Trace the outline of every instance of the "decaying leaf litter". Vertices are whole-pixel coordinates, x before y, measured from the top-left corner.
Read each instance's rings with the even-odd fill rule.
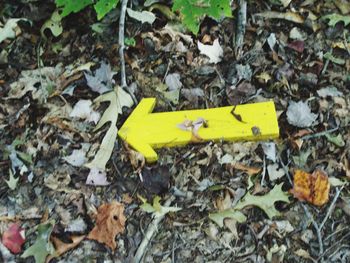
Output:
[[[238,17],[215,20],[204,18],[197,36],[180,29],[179,24],[160,11],[153,12],[157,20],[142,23],[127,17],[124,38],[134,39],[135,45],[125,47],[126,80],[128,87],[120,88],[121,74],[118,38],[118,12],[112,12],[99,23],[92,13],[74,14],[61,20],[53,15],[54,5],[35,1],[25,4],[4,3],[0,28],[0,179],[0,234],[0,258],[6,262],[76,262],[104,260],[131,262],[136,254],[145,262],[203,262],[213,260],[224,262],[344,262],[350,261],[349,236],[350,197],[348,183],[350,176],[349,126],[350,118],[350,77],[349,26],[350,6],[347,1],[279,1],[247,2],[244,42],[236,41],[235,36],[240,35]],[[148,166],[139,154],[116,138],[118,129],[130,114],[137,101],[144,97],[157,97],[159,111],[218,107],[273,99],[276,105],[280,129],[280,139],[268,142],[207,143],[160,150],[158,164]],[[232,3],[233,15],[241,7]],[[150,233],[151,242],[145,242],[145,237]]]

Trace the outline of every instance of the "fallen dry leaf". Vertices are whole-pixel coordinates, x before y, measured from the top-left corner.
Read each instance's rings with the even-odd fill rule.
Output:
[[[260,167],[252,167],[245,165],[241,163],[234,163],[230,165],[230,169],[231,168],[245,172],[249,175],[254,175],[260,173],[260,172],[262,168]]]
[[[130,162],[133,168],[137,170],[141,170],[144,167],[145,163],[145,159],[144,155],[139,152],[132,150],[127,144],[126,146],[127,151],[130,161]]]
[[[328,202],[329,196],[330,184],[328,180],[328,176],[321,170],[316,170],[311,174],[306,172],[302,170],[296,170],[294,174],[294,187],[290,191],[295,197],[301,201],[306,201],[312,204],[317,206],[321,206]]]
[[[90,239],[95,240],[106,245],[114,251],[116,249],[117,245],[115,241],[115,236],[120,233],[124,232],[126,219],[124,213],[124,206],[118,202],[114,201],[109,204],[104,204],[99,207],[95,226],[89,234],[87,238]]]
[[[81,235],[83,236],[72,236],[71,239],[72,242],[70,243],[66,243],[61,241],[59,238],[53,236],[52,235],[50,239],[54,245],[55,249],[55,253],[54,255],[50,255],[46,260],[46,262],[50,262],[50,260],[56,257],[58,257],[62,255],[68,251],[78,246],[85,237],[85,235]]]
[[[208,125],[206,120],[200,117],[198,117],[197,120],[193,121],[186,119],[181,123],[177,125],[178,128],[185,131],[190,131],[192,132],[192,136],[191,141],[194,142],[201,142],[203,139],[199,136],[198,132],[201,127],[207,127]]]
[[[215,39],[213,43],[213,45],[205,45],[198,41],[197,43],[200,53],[206,55],[208,58],[209,56],[209,63],[213,63],[215,64],[219,63],[222,59],[223,54],[223,50],[222,47],[221,47],[218,39]]]

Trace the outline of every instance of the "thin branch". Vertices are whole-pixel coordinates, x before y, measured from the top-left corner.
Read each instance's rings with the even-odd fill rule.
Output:
[[[144,237],[137,250],[132,262],[135,263],[140,263],[144,255],[146,249],[153,236],[158,229],[158,226],[165,216],[165,214],[158,217],[155,217],[152,221],[147,229],[147,230]],[[175,199],[172,195],[165,203],[164,206],[170,206],[171,202]]]
[[[344,186],[343,186],[339,189],[340,188],[336,188],[336,193],[330,206],[328,209],[327,213],[322,222],[319,226],[320,231],[321,231],[327,220],[331,214],[334,208],[335,204],[338,199],[341,192]]]
[[[119,50],[121,73],[121,86],[122,88],[126,88],[127,87],[126,76],[125,64],[124,51],[125,47],[124,42],[124,35],[125,21],[126,11],[128,0],[122,0],[121,5],[121,10],[119,24],[119,37],[118,35]]]
[[[333,132],[338,130],[342,127],[339,126],[328,130],[317,133],[306,135],[299,138],[304,140],[308,139],[320,137]]]
[[[345,239],[349,237],[350,237],[350,233],[348,233],[346,234],[338,240],[324,251],[317,259],[318,262],[330,251],[335,247],[339,246],[338,247],[338,248],[340,247],[339,244]]]
[[[235,45],[236,52],[243,45],[246,28],[247,7],[247,3],[246,0],[239,0],[239,8],[237,16],[236,34],[235,41]]]
[[[265,156],[264,154],[263,161],[263,168],[261,181],[260,183],[262,188],[264,185],[266,173],[266,161]]]
[[[126,10],[128,2],[128,0],[122,0],[121,5],[121,10],[119,24],[119,33],[118,37],[119,51],[120,62],[121,80],[121,88],[123,88],[128,92],[132,99],[135,104],[137,104],[137,100],[135,96],[131,90],[125,88],[127,88],[128,87],[126,79],[125,59],[124,55],[125,43],[124,45],[125,39],[124,41],[125,35],[124,37],[125,31],[125,24]]]
[[[310,218],[312,224],[316,232],[317,237],[319,245],[319,254],[322,254],[324,252],[322,236],[321,233],[320,228],[316,222],[313,217],[308,210],[306,206],[302,203],[301,204],[301,205],[304,210],[304,211],[308,218]]]

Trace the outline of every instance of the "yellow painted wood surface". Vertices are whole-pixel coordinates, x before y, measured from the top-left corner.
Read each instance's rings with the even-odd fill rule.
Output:
[[[197,142],[226,140],[226,141],[249,140],[259,140],[274,139],[279,137],[279,128],[274,103],[273,101],[264,102],[251,104],[237,105],[232,115],[233,106],[208,109],[191,110],[170,112],[152,113],[154,107],[156,103],[156,98],[144,98],[138,105],[120,129],[118,135],[124,140],[133,148],[144,155],[147,162],[153,162],[157,161],[158,157],[154,149],[165,147],[171,147],[185,145],[189,143]],[[185,121],[195,121],[199,118],[203,118],[207,122],[207,127],[199,127],[198,134],[201,140],[196,139],[191,131],[182,130],[177,126]],[[241,122],[237,118],[238,114],[241,118]]]

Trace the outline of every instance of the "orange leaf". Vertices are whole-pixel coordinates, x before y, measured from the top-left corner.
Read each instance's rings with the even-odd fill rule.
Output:
[[[295,197],[301,201],[306,201],[312,204],[317,206],[321,206],[328,202],[329,196],[330,184],[328,180],[328,176],[321,170],[316,170],[311,174],[301,170],[296,170],[294,174],[294,187],[290,191]]]
[[[115,236],[120,233],[124,232],[126,219],[124,213],[124,206],[118,202],[114,201],[109,204],[104,204],[99,207],[96,221],[96,225],[88,235],[88,239],[96,240],[101,243],[103,243],[109,247],[114,251],[116,249],[117,245],[115,241]]]

